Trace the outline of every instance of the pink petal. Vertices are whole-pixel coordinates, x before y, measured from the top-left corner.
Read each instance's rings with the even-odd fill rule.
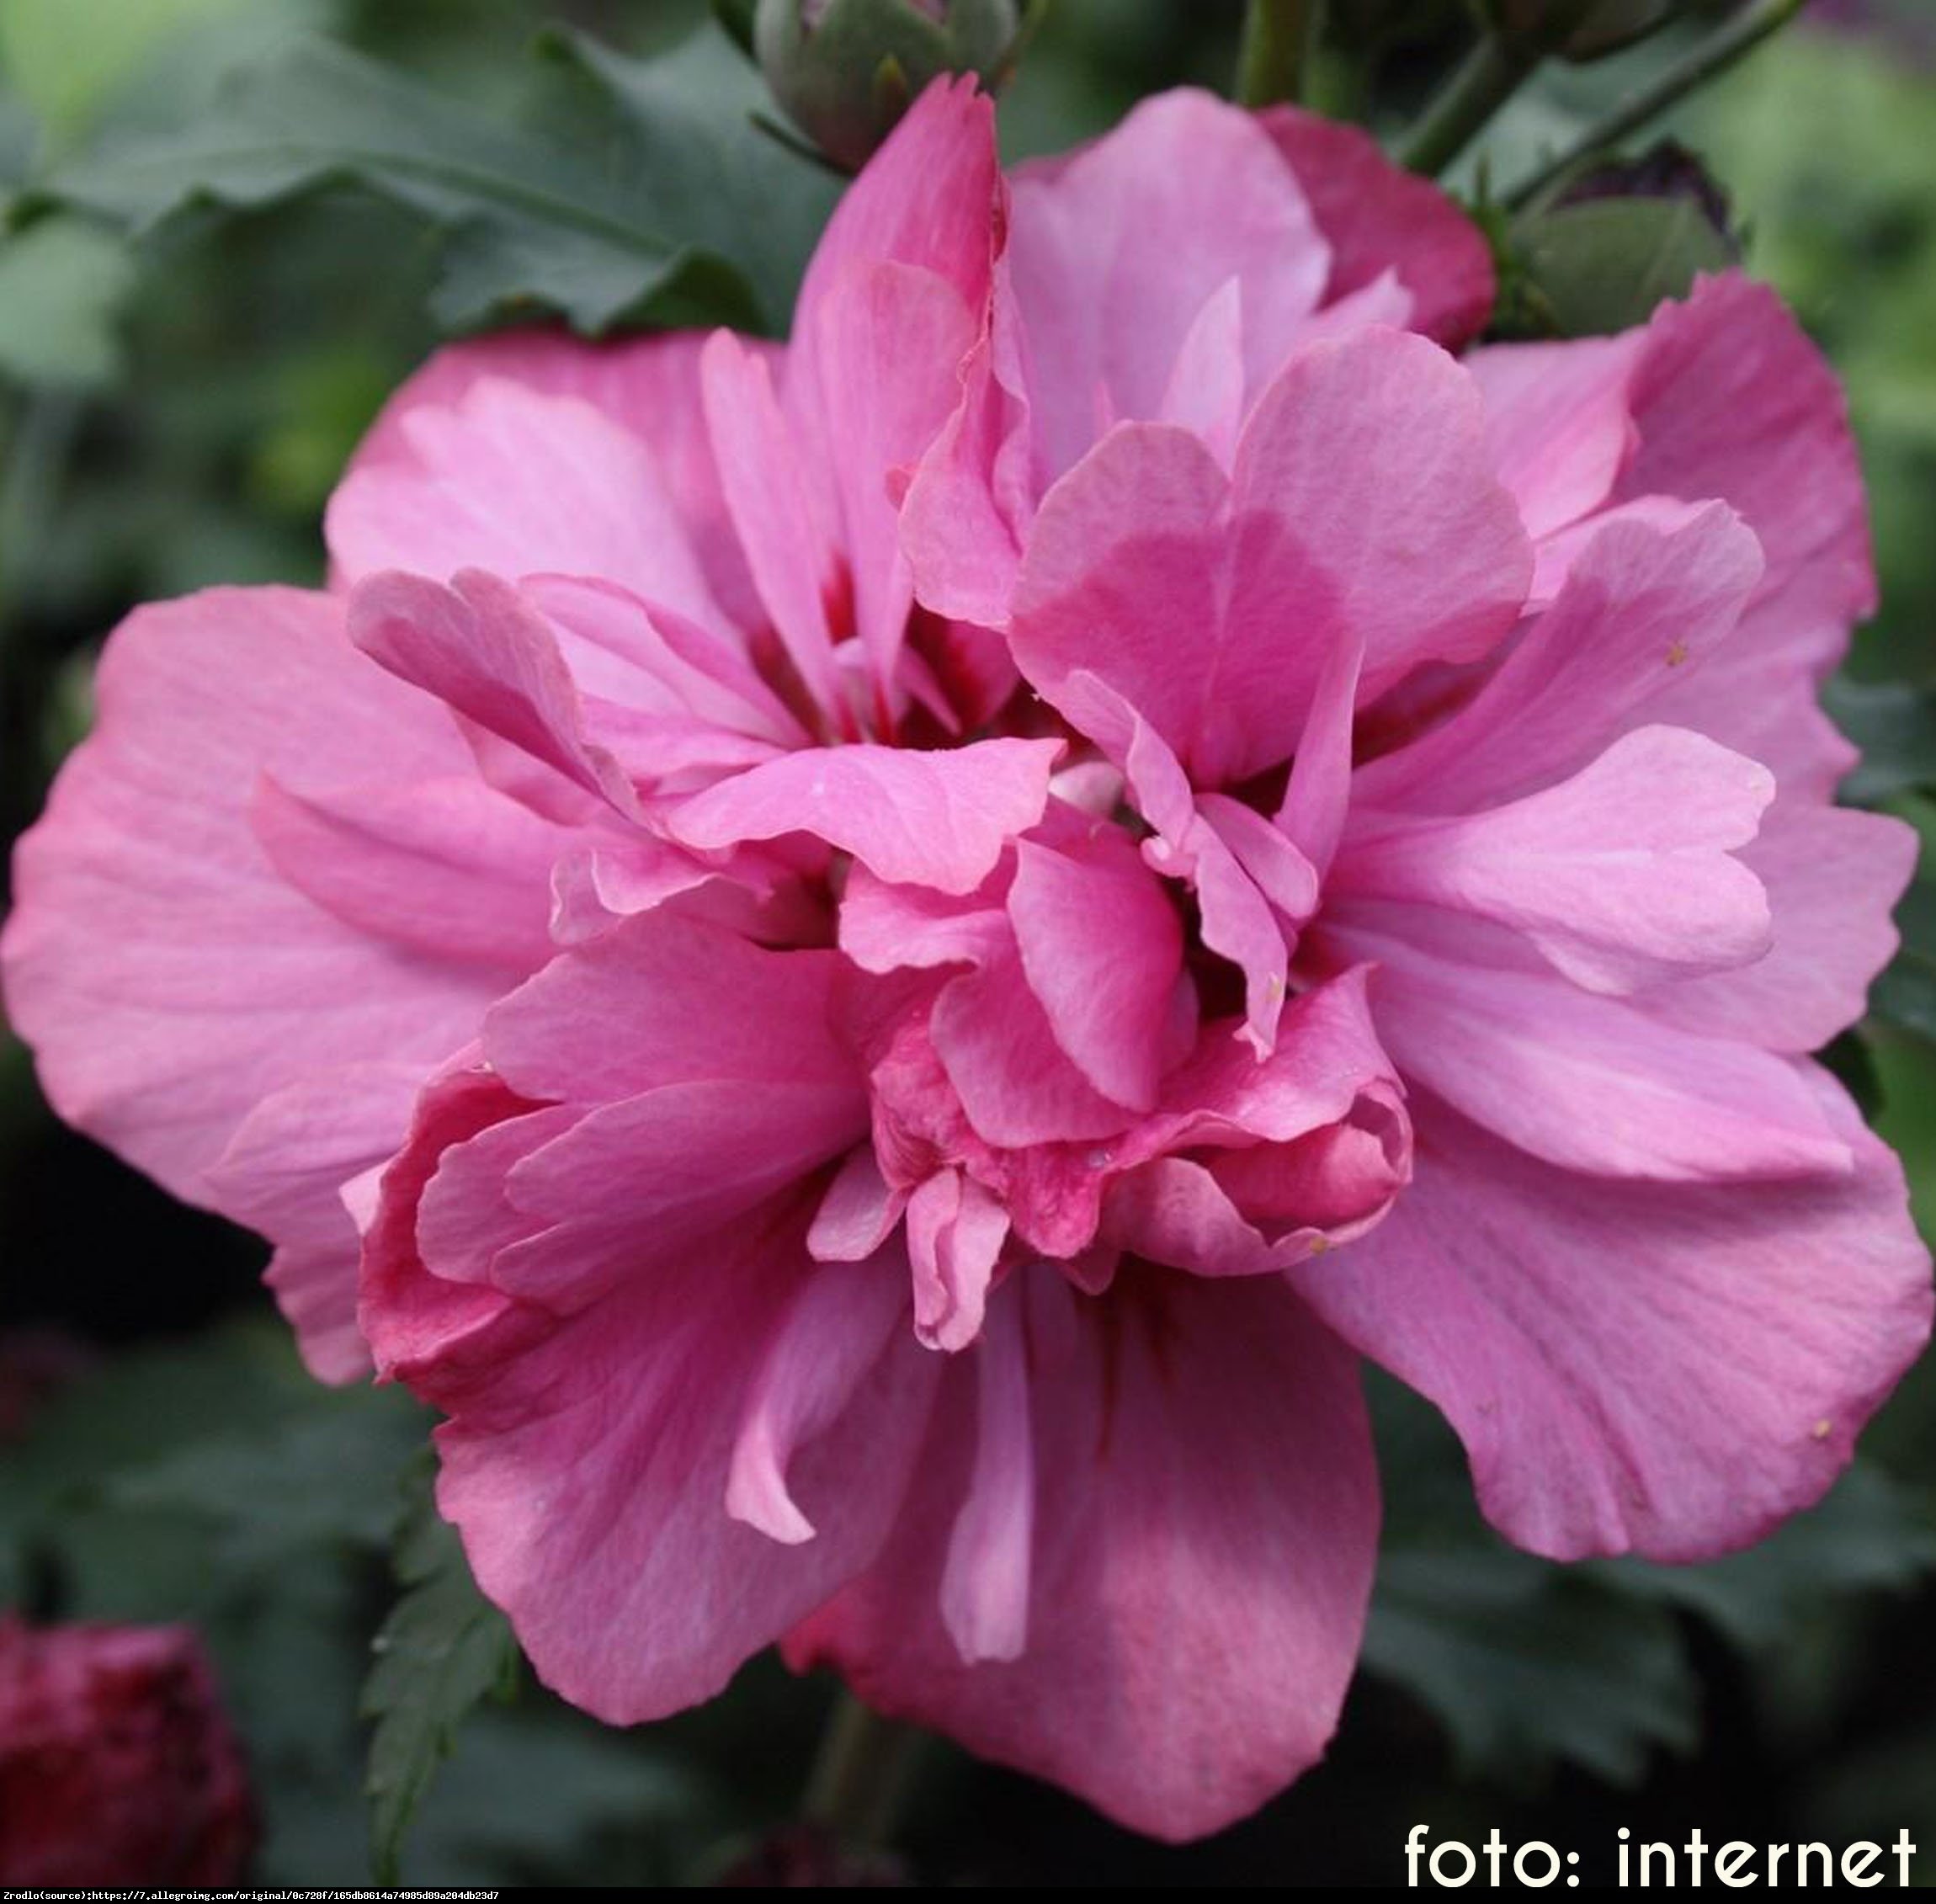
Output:
[[[1765,955],[1772,940],[1768,900],[1758,878],[1733,852],[1752,842],[1774,790],[1767,769],[1684,729],[1648,727],[1630,731],[1579,774],[1544,791],[1468,817],[1382,823],[1372,816],[1354,832],[1332,877],[1331,893],[1423,902],[1486,917],[1524,934],[1566,977],[1593,992],[1626,993],[1665,979],[1742,967]]]
[[[830,951],[770,951],[732,932],[660,911],[638,915],[559,958],[492,1008],[484,1025],[484,1053],[510,1088],[527,1098],[593,1106],[643,1095],[666,1085],[705,1080],[835,1087],[856,1074],[854,1061],[830,1022],[839,959]]]
[[[907,1205],[907,1248],[912,1267],[916,1334],[926,1347],[953,1352],[965,1348],[979,1335],[997,1260],[1009,1229],[1008,1215],[1001,1200],[979,1183],[955,1170],[943,1170],[915,1189]]]
[[[1234,278],[1242,288],[1244,384],[1254,391],[1278,369],[1322,294],[1332,263],[1295,179],[1253,117],[1199,91],[1178,90],[1144,101],[1105,137],[1047,166],[1023,167],[1013,178],[1008,261],[1024,330],[1039,489],[1076,463],[1098,436],[1096,393],[1105,393],[1110,418],[1148,419],[1159,414],[1180,353],[1206,301]]]
[[[586,707],[552,630],[517,589],[489,573],[466,570],[448,588],[416,576],[392,572],[359,583],[349,598],[349,628],[354,643],[392,673],[436,696],[470,720],[625,813],[636,813],[638,805],[630,780],[610,749],[589,738]]]
[[[889,882],[923,884],[954,895],[970,892],[991,873],[1005,844],[1040,821],[1047,801],[1049,779],[1063,743],[1050,740],[996,739],[933,753],[864,744],[802,751],[753,769],[685,800],[665,821],[673,838],[702,850],[806,832],[850,853]]]
[[[832,1263],[864,1262],[881,1247],[899,1224],[908,1201],[907,1192],[895,1190],[884,1177],[871,1144],[858,1146],[842,1164],[817,1208],[807,1238],[808,1250],[816,1261]]]
[[[1061,1050],[1104,1096],[1135,1109],[1154,1106],[1174,994],[1183,976],[1183,936],[1176,913],[1125,832],[1099,822],[1062,847],[1021,841],[1007,907],[1021,963]]]
[[[546,574],[525,576],[519,593],[549,620],[577,683],[588,693],[647,712],[686,715],[702,723],[784,747],[806,744],[808,734],[731,641],[705,629],[662,603],[646,601],[614,583],[593,577]]]
[[[768,359],[724,330],[708,341],[700,363],[706,415],[726,503],[762,604],[807,693],[823,714],[833,716],[842,706],[826,603],[839,569],[828,525],[809,487],[818,473],[779,404]]]
[[[1036,1482],[1030,1429],[1030,1381],[1020,1303],[999,1304],[973,1354],[977,1380],[976,1444],[967,1496],[951,1529],[939,1591],[940,1617],[964,1665],[1013,1661],[1022,1657],[1027,1643]]]
[[[1395,270],[1412,297],[1411,327],[1450,347],[1463,343],[1482,327],[1491,311],[1495,289],[1491,248],[1472,220],[1439,188],[1391,162],[1373,137],[1358,128],[1287,105],[1259,114],[1258,122],[1290,166],[1333,254],[1324,298],[1330,304],[1369,287],[1387,270]]]
[[[43,1085],[59,1113],[189,1199],[206,1204],[215,1194],[204,1178],[261,1101],[317,1073],[373,1060],[428,1067],[465,1042],[503,978],[487,967],[426,958],[367,938],[316,907],[278,877],[251,831],[246,804],[264,771],[296,789],[354,781],[380,759],[404,778],[434,779],[465,771],[470,757],[442,710],[370,665],[344,639],[341,605],[322,595],[265,589],[216,591],[136,612],[110,639],[98,675],[98,725],[62,769],[44,817],[22,840],[15,863],[17,903],[2,942],[11,1022],[37,1052]]]
[[[340,1194],[351,1180],[386,1161],[402,1143],[424,1072],[421,1066],[374,1061],[319,1072],[267,1097],[243,1121],[208,1179],[224,1213],[270,1237],[277,1247],[267,1278],[312,1373],[327,1382],[345,1382],[368,1373],[370,1360],[356,1322],[359,1235]]]
[[[816,337],[832,329],[825,310],[852,270],[884,263],[912,268],[946,283],[968,309],[979,311],[987,291],[997,190],[992,102],[966,78],[934,80],[843,196],[816,247],[803,283],[795,317],[796,337]],[[824,368],[811,351],[789,362],[789,406],[811,417],[837,424],[842,402],[859,393],[828,390],[817,381]]]
[[[727,1511],[744,1423],[775,1406],[769,1351],[807,1279],[827,1274],[806,1258],[797,1222],[769,1215],[734,1224],[704,1245],[617,1286],[606,1299],[443,1390],[453,1417],[439,1430],[439,1509],[460,1527],[480,1588],[507,1611],[540,1678],[572,1702],[612,1725],[662,1716],[715,1694],[746,1659],[824,1601],[874,1555],[901,1508],[920,1439],[934,1367],[900,1330],[889,1331],[883,1353],[843,1396],[816,1395],[795,1425],[812,1438],[790,1452],[785,1497],[815,1535],[800,1545],[780,1544]],[[877,1312],[865,1306],[842,1319],[876,1341]]]
[[[337,572],[348,582],[399,568],[444,582],[473,567],[508,576],[548,571],[601,577],[703,622],[720,616],[687,533],[676,496],[646,442],[579,396],[540,391],[518,382],[484,375],[471,383],[449,407],[420,400],[402,412],[393,427],[390,455],[354,465],[331,499],[327,528]]]
[[[577,1313],[673,1253],[699,1247],[774,1194],[801,1183],[863,1138],[868,1130],[867,1102],[857,1072],[838,1082],[804,1082],[783,1076],[673,1083],[585,1113],[569,1129],[508,1167],[505,1193],[511,1207],[529,1220],[528,1236],[505,1243],[487,1267],[494,1284],[554,1314]]]
[[[1540,539],[1574,523],[1607,501],[1637,439],[1628,402],[1628,383],[1640,346],[1636,332],[1624,336],[1561,343],[1494,345],[1475,351],[1465,360],[1486,400],[1488,438],[1498,476],[1518,501],[1528,534]]]
[[[1523,1155],[1443,1111],[1422,1122],[1418,1177],[1386,1224],[1347,1252],[1295,1271],[1295,1281],[1327,1322],[1444,1407],[1466,1443],[1482,1505],[1497,1526],[1518,1544],[1560,1560],[1633,1550],[1670,1562],[1705,1559],[1752,1542],[1817,1498],[1848,1462],[1855,1435],[1928,1338],[1932,1308],[1928,1258],[1909,1223],[1899,1168],[1826,1077],[1807,1066],[1800,1074],[1857,1161],[1850,1175],[1744,1186],[1646,1185],[1571,1174]]]
[[[1133,1121],[1133,1111],[1102,1094],[1060,1050],[1045,1011],[1029,985],[1019,957],[1011,953],[981,969],[949,981],[936,1000],[931,1021],[933,1043],[970,1122],[984,1142],[1004,1150],[1112,1136]]]
[[[980,305],[971,308],[955,285],[933,271],[899,263],[857,263],[827,285],[816,331],[807,332],[795,349],[817,349],[818,384],[832,444],[828,465],[843,524],[843,545],[852,581],[855,629],[870,658],[886,720],[897,712],[892,694],[913,590],[912,574],[900,545],[897,497],[890,497],[890,484],[912,470],[963,402],[961,366],[975,344]]]
[[[460,413],[480,382],[508,383],[537,395],[576,397],[644,444],[657,471],[655,489],[677,499],[681,535],[700,565],[708,590],[740,628],[755,627],[760,618],[744,561],[729,523],[699,396],[699,358],[705,339],[701,333],[661,334],[593,343],[555,329],[499,332],[441,348],[393,396],[354,457],[351,474],[382,467],[409,480],[422,481],[421,465],[411,443],[412,420],[419,409]],[[571,567],[550,557],[523,565],[507,560],[521,541],[474,550],[458,564],[515,573]],[[443,498],[460,520],[472,507],[492,508],[445,491]],[[629,559],[633,564],[653,552],[637,539],[636,503],[629,499],[636,543]],[[442,472],[449,485],[467,491],[467,470],[461,463]],[[749,342],[747,347],[777,359],[779,347]],[[399,566],[420,567],[407,551]]]
[[[266,775],[258,787],[249,816],[263,851],[290,884],[338,917],[372,938],[433,956],[498,965],[519,978],[546,961],[553,951],[548,928],[553,864],[576,843],[576,832],[541,818],[473,776],[413,783],[392,781],[301,795]]]
[[[1127,425],[1114,432],[1046,497],[1033,533],[1015,602],[1012,641],[1024,674],[1058,707],[1071,675],[1089,671],[1127,701],[1175,751],[1199,787],[1221,786],[1282,763],[1295,751],[1326,662],[1339,646],[1364,643],[1363,697],[1370,698],[1428,658],[1466,659],[1487,651],[1511,627],[1524,598],[1531,559],[1513,507],[1485,467],[1477,396],[1463,372],[1429,343],[1394,332],[1370,332],[1302,351],[1262,398],[1243,433],[1231,482],[1194,437],[1162,425]]]
[[[862,1261],[825,1266],[803,1279],[774,1334],[746,1401],[731,1460],[725,1507],[730,1515],[783,1544],[795,1546],[814,1538],[816,1531],[789,1491],[787,1473],[795,1455],[833,1424],[907,1322],[906,1280],[886,1262]]]
[[[1671,689],[1683,670],[1707,664],[1715,647],[1728,644],[1762,566],[1753,535],[1727,509],[1715,504],[1673,531],[1635,523],[1614,524],[1599,531],[1574,563],[1561,594],[1465,708],[1417,742],[1362,768],[1354,781],[1354,804],[1391,811],[1459,812],[1510,800],[1576,771],[1625,730],[1642,721],[1668,721]]]
[[[1146,1270],[1090,1303],[1040,1271],[1015,1279],[998,1300],[1023,1307],[1019,1328],[1036,1374],[1028,1396],[1034,1502],[1029,1538],[1025,1645],[1019,1658],[967,1663],[939,1607],[978,1430],[970,1410],[1007,1408],[988,1432],[1015,1436],[1014,1405],[958,1362],[923,1466],[923,1485],[878,1564],[789,1637],[793,1664],[831,1661],[872,1706],[944,1730],[975,1752],[1066,1785],[1131,1828],[1171,1840],[1225,1827],[1256,1807],[1315,1760],[1330,1736],[1356,1657],[1374,1561],[1378,1506],[1370,1440],[1351,1361],[1276,1281],[1201,1284]],[[959,1623],[974,1561],[991,1570],[977,1590],[994,1635],[1013,1641],[1016,1563],[1007,1550],[964,1534],[950,1599]],[[993,1524],[1013,1539],[1019,1523],[1019,1450],[989,1460],[980,1498]],[[1014,1478],[993,1498],[993,1472]]]
[[[1005,625],[1019,564],[1020,540],[1039,496],[1033,470],[1019,326],[1005,262],[997,258],[989,329],[962,366],[963,404],[938,434],[909,483],[901,513],[901,535],[919,601],[935,614],[992,628]]]
[[[1206,299],[1183,338],[1154,418],[1179,426],[1199,438],[1224,470],[1230,467],[1244,412],[1247,394],[1244,384],[1242,281],[1233,275]]]
[[[1846,1173],[1848,1148],[1830,1129],[1809,1090],[1784,1061],[1737,1043],[1673,1031],[1630,1004],[1581,992],[1554,977],[1458,964],[1354,932],[1347,940],[1359,956],[1384,959],[1377,994],[1377,1028],[1401,1072],[1533,1155],[1572,1170],[1672,1182]]]
[[[1913,828],[1890,816],[1804,804],[1784,797],[1772,808],[1756,840],[1742,848],[1741,859],[1763,886],[1772,910],[1773,944],[1766,957],[1742,970],[1659,989],[1644,999],[1645,1009],[1664,1022],[1704,1035],[1741,1039],[1767,1049],[1799,1054],[1816,1050],[1864,1014],[1870,985],[1896,955],[1900,939],[1889,917],[1913,875],[1919,843]]]

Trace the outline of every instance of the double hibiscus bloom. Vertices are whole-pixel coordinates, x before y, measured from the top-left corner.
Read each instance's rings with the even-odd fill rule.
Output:
[[[1895,1162],[1810,1053],[1859,1017],[1913,856],[1908,828],[1832,805],[1853,755],[1816,700],[1872,589],[1859,479],[1833,379],[1772,295],[1731,276],[1615,338],[1471,349],[1493,290],[1487,247],[1455,206],[1346,127],[1170,93],[1088,148],[1002,177],[987,99],[939,82],[847,194],[816,252],[784,349],[721,332],[606,344],[511,334],[442,352],[391,402],[331,504],[331,588],[219,590],[133,614],[103,658],[99,719],[19,853],[6,996],[58,1109],[168,1185],[273,1239],[272,1281],[319,1375],[399,1379],[442,1410],[440,1504],[545,1679],[606,1720],[649,1720],[708,1697],[767,1644],[1154,1834],[1186,1838],[1245,1814],[1321,1753],[1354,1665],[1374,1568],[1379,1495],[1358,1369],[1370,1356],[1439,1403],[1464,1439],[1487,1514],[1538,1553],[1697,1559],[1747,1543],[1822,1494],[1929,1328],[1931,1284]]]

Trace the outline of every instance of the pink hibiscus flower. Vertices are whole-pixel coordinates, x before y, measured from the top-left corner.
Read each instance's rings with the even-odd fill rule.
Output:
[[[0,1882],[19,1886],[149,1885],[226,1886],[241,1882],[257,1837],[255,1811],[246,1768],[198,1638],[189,1628],[78,1624],[31,1629],[10,1614],[0,1617]]]
[[[270,1235],[277,1287],[321,1373],[376,1365],[442,1407],[440,1503],[546,1680],[609,1720],[649,1719],[711,1694],[761,1646],[834,1663],[864,1694],[1170,1838],[1207,1832],[1254,1807],[1322,1751],[1354,1662],[1375,1558],[1377,1493],[1356,1362],[1369,1353],[1439,1401],[1468,1440],[1483,1504],[1508,1534],[1548,1554],[1721,1552],[1818,1496],[1929,1327],[1930,1283],[1893,1162],[1806,1054],[1859,1014],[1909,861],[1906,830],[1828,805],[1848,754],[1813,705],[1870,586],[1859,490],[1832,382],[1771,299],[1729,281],[1608,343],[1446,355],[1483,321],[1486,247],[1455,209],[1346,129],[1170,94],[1081,154],[999,180],[985,101],[934,88],[842,203],[781,352],[724,335],[604,347],[512,337],[443,354],[391,405],[331,508],[332,593],[227,592],[137,614],[109,646],[100,721],[22,852],[8,994],[58,1107],[168,1183]]]

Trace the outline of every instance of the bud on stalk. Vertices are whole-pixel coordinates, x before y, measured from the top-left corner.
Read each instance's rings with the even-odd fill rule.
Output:
[[[754,51],[771,89],[794,122],[832,162],[856,171],[886,137],[915,98],[940,73],[974,73],[992,91],[1006,80],[1019,54],[1030,11],[1016,0],[759,0],[753,24]]]

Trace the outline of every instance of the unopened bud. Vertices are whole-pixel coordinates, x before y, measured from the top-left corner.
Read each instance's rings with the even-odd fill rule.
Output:
[[[886,137],[917,96],[940,73],[974,73],[992,91],[1005,80],[1019,52],[1025,10],[1014,0],[759,0],[753,25],[756,55],[774,94],[799,128],[836,164],[856,171]]]

